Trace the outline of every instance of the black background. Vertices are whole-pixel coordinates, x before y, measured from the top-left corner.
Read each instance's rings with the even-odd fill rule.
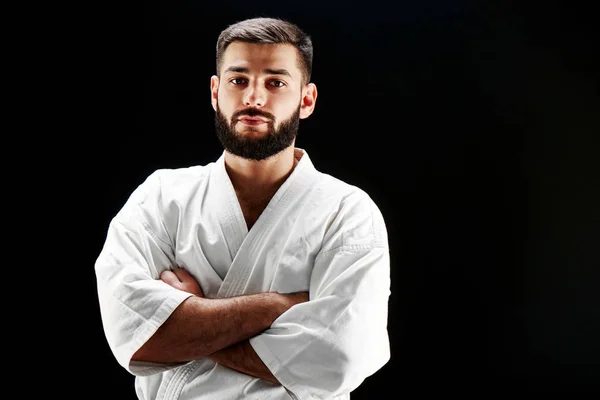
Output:
[[[446,394],[490,398],[497,394],[542,393],[600,393],[600,254],[599,81],[595,13],[573,2],[525,6],[519,2],[429,1],[407,2],[249,2],[222,0],[209,4],[199,1],[147,2],[138,6],[90,7],[77,22],[86,34],[74,40],[70,58],[75,98],[70,99],[77,115],[69,120],[77,136],[65,140],[61,153],[69,156],[61,178],[69,191],[71,212],[60,216],[71,235],[59,238],[77,257],[59,257],[78,270],[77,291],[67,291],[78,307],[67,307],[69,347],[85,359],[86,367],[72,369],[72,380],[93,384],[85,392],[109,399],[134,399],[133,378],[118,365],[107,346],[100,321],[93,266],[105,238],[108,223],[132,191],[152,170],[212,162],[222,151],[214,134],[209,82],[215,67],[215,47],[219,31],[237,20],[257,16],[278,16],[299,24],[311,35],[315,47],[313,81],[320,91],[313,116],[301,122],[297,145],[307,150],[317,168],[365,189],[379,205],[388,223],[392,268],[392,292],[388,317],[392,356],[388,364],[353,393],[352,399],[372,399],[389,390],[393,398]],[[80,390],[68,390],[79,398]]]

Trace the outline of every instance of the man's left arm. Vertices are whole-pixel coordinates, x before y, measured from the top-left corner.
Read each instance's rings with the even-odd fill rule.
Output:
[[[260,358],[281,384],[298,398],[332,398],[348,394],[354,390],[367,378],[383,367],[390,360],[390,346],[387,328],[388,302],[390,293],[389,256],[386,249],[376,248],[369,250],[342,248],[320,255],[316,260],[310,285],[310,298],[308,302],[298,304],[280,315],[267,330],[248,340]]]
[[[309,301],[294,306],[279,316],[268,329],[248,340],[266,366],[285,388],[298,398],[333,398],[346,395],[354,390],[367,378],[382,368],[390,359],[390,345],[387,327],[388,321],[388,303],[391,292],[390,257],[386,226],[380,211],[373,201],[362,193],[356,193],[345,197],[327,227],[320,250],[313,262],[309,284]]]

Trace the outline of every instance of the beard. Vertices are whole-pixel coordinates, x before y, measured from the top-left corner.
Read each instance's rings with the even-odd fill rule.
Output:
[[[279,153],[291,145],[294,141],[298,133],[300,117],[300,104],[291,117],[281,122],[278,128],[275,130],[275,118],[272,114],[262,111],[254,109],[248,109],[234,113],[229,121],[222,113],[217,105],[216,109],[215,122],[216,134],[223,147],[229,152],[244,159],[260,161]],[[261,137],[247,137],[235,131],[235,125],[241,116],[259,116],[268,119],[267,126],[267,132]],[[252,130],[253,128],[249,126],[245,129]]]

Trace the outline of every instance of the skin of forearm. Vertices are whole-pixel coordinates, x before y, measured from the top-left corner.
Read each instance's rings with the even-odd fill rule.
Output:
[[[282,312],[282,303],[278,293],[261,293],[236,297],[219,299],[211,299],[194,296],[189,297],[176,308],[171,315],[147,342],[133,355],[132,360],[139,361],[166,363],[185,362],[202,358],[234,344],[254,336],[267,329]],[[225,354],[233,354],[234,350],[230,350]]]
[[[213,361],[245,374],[270,381],[279,384],[279,381],[274,377],[270,371],[262,361],[253,348],[247,339],[220,350],[208,356]]]

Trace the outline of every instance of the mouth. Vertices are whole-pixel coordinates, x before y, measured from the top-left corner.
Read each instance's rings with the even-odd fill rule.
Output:
[[[250,117],[243,117],[238,119],[238,121],[239,121],[246,125],[255,126],[263,124],[265,124],[269,121],[260,118]]]

